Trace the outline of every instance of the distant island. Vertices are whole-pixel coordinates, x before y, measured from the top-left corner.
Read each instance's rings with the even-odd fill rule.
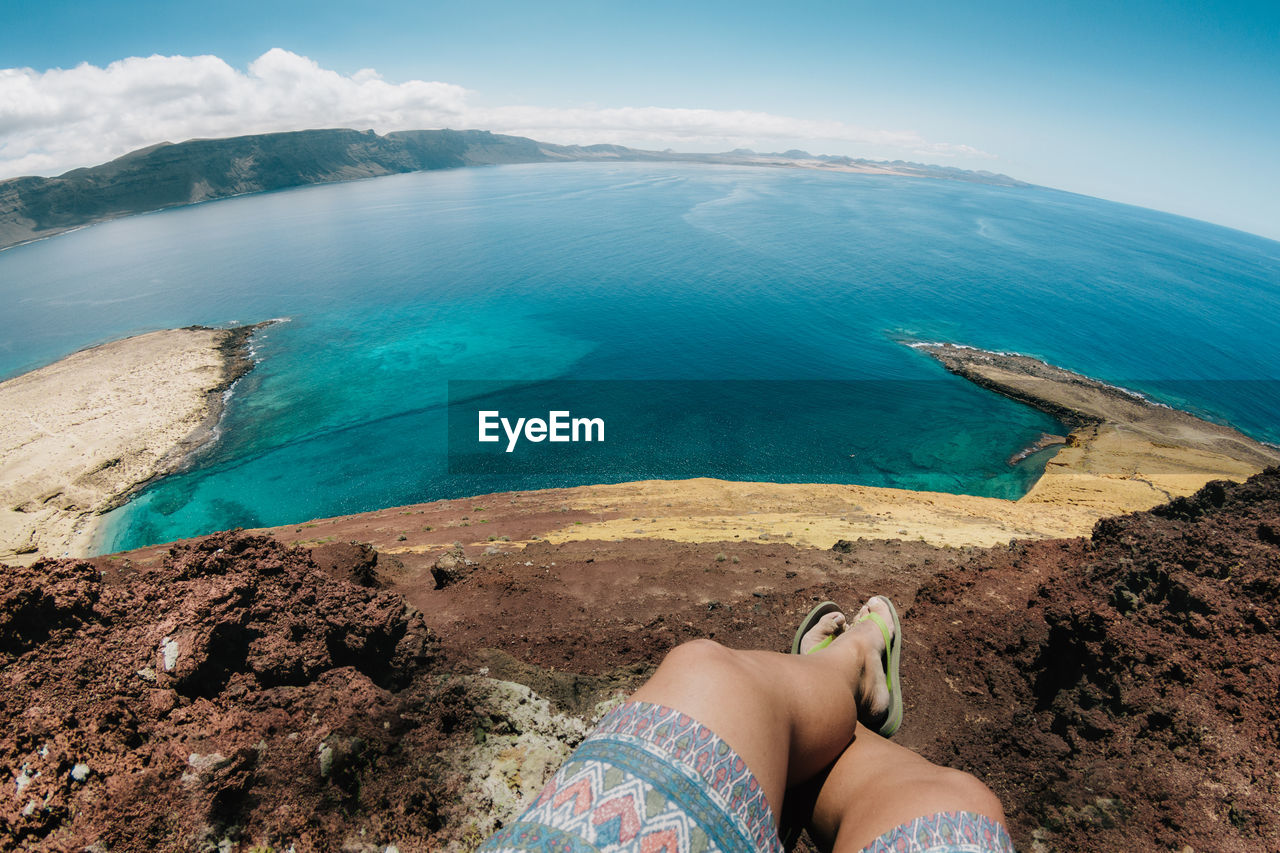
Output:
[[[642,161],[790,167],[931,178],[1014,187],[1032,186],[1001,174],[898,161],[876,161],[840,156],[814,155],[798,150],[763,154],[744,149],[715,154],[648,151],[613,145],[565,146],[477,130],[420,130],[379,134],[346,129],[322,129],[159,144],[138,150],[99,166],[76,169],[56,177],[27,176],[0,181],[0,249],[59,234],[82,226],[139,213],[244,194],[403,173],[470,166],[567,161]]]

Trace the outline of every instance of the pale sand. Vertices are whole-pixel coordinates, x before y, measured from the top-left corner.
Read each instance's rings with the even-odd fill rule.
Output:
[[[566,526],[543,537],[553,542],[588,539],[658,538],[689,542],[778,540],[803,547],[829,548],[840,539],[911,539],[941,546],[987,546],[1007,543],[1011,540],[1086,535],[1103,513],[1087,507],[1028,504],[992,498],[850,485],[750,483],[701,478],[676,481],[646,481],[559,490],[564,504],[572,509],[624,514],[622,518]]]
[[[96,515],[116,506],[143,483],[175,469],[187,453],[206,440],[220,410],[221,390],[228,386],[238,368],[225,345],[244,330],[183,329],[154,332],[81,351],[51,365],[0,383],[0,559],[10,563],[28,563],[40,556],[84,556],[90,551]]]

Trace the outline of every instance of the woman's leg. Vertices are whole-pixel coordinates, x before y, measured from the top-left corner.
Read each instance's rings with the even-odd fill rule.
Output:
[[[982,782],[970,774],[932,764],[915,752],[891,742],[861,727],[853,741],[843,752],[825,777],[813,781],[818,790],[808,827],[811,837],[823,849],[841,853],[856,853],[887,832],[918,818],[942,812],[970,812],[1004,824],[1004,815],[1000,802]]]
[[[868,621],[850,626],[827,647],[812,654],[795,656],[770,652],[730,650],[709,640],[689,642],[673,650],[646,684],[631,698],[640,701],[663,705],[689,715],[723,738],[741,757],[756,776],[775,815],[780,814],[786,788],[809,779],[831,764],[852,741],[860,708],[864,718],[887,712],[889,696],[881,659],[886,641],[875,623]],[[816,640],[844,625],[843,615],[832,614],[809,634]],[[867,605],[889,621],[888,607],[878,598]]]
[[[695,792],[677,793],[689,780],[676,765],[701,774],[709,788],[720,791],[722,767],[701,764],[705,753],[684,746],[665,721],[653,726],[649,740],[643,734],[651,711],[625,711],[662,705],[688,717],[701,729],[719,736],[706,744],[714,750],[719,740],[740,759],[733,773],[749,770],[777,819],[788,788],[807,782],[818,789],[814,808],[804,816],[816,837],[842,851],[851,851],[904,821],[945,810],[975,811],[999,820],[1000,804],[973,778],[940,768],[858,726],[858,718],[874,726],[887,719],[891,700],[882,661],[887,638],[873,619],[846,625],[843,614],[829,614],[803,638],[802,651],[839,632],[827,647],[802,655],[730,650],[710,641],[694,641],[673,650],[646,684],[631,697],[634,703],[618,709],[578,748],[525,813],[486,842],[484,849],[523,850],[532,845],[585,839],[610,843],[643,839],[670,846],[681,833],[708,833],[765,847],[772,833],[766,818],[747,803],[720,818]],[[876,597],[866,604],[887,626],[893,622],[886,600]],[[721,793],[741,803],[737,789]]]

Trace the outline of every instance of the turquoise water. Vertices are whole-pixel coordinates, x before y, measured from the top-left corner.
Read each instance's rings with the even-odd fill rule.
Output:
[[[657,477],[713,476],[746,480],[850,482],[1015,497],[1034,481],[1044,458],[1009,467],[1005,460],[1055,422],[955,378],[898,340],[911,337],[1025,352],[1232,423],[1263,440],[1280,441],[1280,396],[1274,344],[1280,337],[1280,243],[1182,218],[1045,189],[1013,189],[905,178],[670,164],[548,164],[414,174],[239,198],[122,220],[0,253],[0,288],[8,316],[0,346],[0,375],[14,375],[90,344],[156,328],[289,318],[256,336],[257,369],[234,388],[221,437],[185,471],[153,486],[112,517],[105,549],[130,547],[237,525],[278,524],[399,504],[492,491]],[[844,380],[847,387],[711,382],[611,385],[619,401],[634,396],[655,423],[674,424],[674,439],[605,443],[587,465],[543,465],[507,470],[448,465],[449,381],[486,380],[499,386],[554,380]]]

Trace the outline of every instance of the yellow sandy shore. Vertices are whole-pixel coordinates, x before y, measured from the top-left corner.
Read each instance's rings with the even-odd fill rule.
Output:
[[[993,498],[849,485],[751,483],[700,478],[676,481],[647,481],[559,490],[563,503],[575,510],[597,511],[612,517],[608,520],[570,525],[545,535],[552,542],[587,539],[661,538],[687,542],[780,540],[801,547],[829,548],[840,539],[911,539],[941,546],[990,546],[1018,539],[1083,535],[1104,514],[1088,507],[1035,505]]]
[[[54,364],[0,383],[0,558],[8,562],[30,562],[39,556],[86,555],[91,544],[95,514],[116,506],[139,485],[174,468],[188,452],[205,439],[220,406],[220,390],[228,385],[230,367],[223,345],[234,332],[209,329],[184,329],[154,332],[81,351]]]

